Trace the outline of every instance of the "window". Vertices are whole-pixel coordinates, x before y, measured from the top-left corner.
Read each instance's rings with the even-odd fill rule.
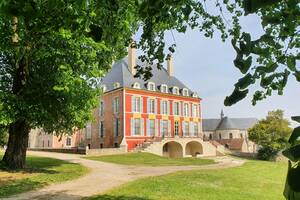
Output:
[[[198,123],[195,122],[194,125],[194,136],[198,136]]]
[[[136,82],[133,84],[133,88],[140,89],[140,84]]]
[[[166,120],[162,120],[161,123],[161,135],[164,136],[168,135],[168,121]]]
[[[139,118],[132,118],[132,135],[142,135],[142,129],[143,125],[142,124],[143,120]]]
[[[178,95],[179,95],[179,88],[177,87],[173,87],[173,94]]]
[[[100,143],[100,149],[104,148],[103,147],[103,143]]]
[[[219,135],[219,139],[222,139],[222,137],[220,133]]]
[[[148,113],[154,114],[155,112],[155,99],[148,99],[148,107],[147,105],[148,109]]]
[[[188,90],[189,89],[185,88],[183,90],[183,96],[188,96],[189,94],[188,95]]]
[[[102,85],[101,88],[103,93],[106,92],[107,89],[106,85]]]
[[[48,139],[48,147],[50,147],[50,141]]]
[[[173,115],[180,115],[180,103],[178,102],[174,102],[173,107]]]
[[[150,82],[147,84],[148,90],[153,91],[155,91],[155,83],[151,82]]]
[[[199,97],[198,96],[196,92],[194,92],[192,96],[195,98]]]
[[[119,106],[120,108],[119,101],[119,97],[115,97],[113,100],[113,111],[115,114],[119,113]]]
[[[243,134],[241,132],[240,134],[240,138],[243,138]]]
[[[209,139],[212,140],[213,136],[212,138],[212,134],[209,134]]]
[[[162,100],[161,103],[161,114],[165,114],[164,115],[168,114],[168,101],[166,100]]]
[[[183,122],[183,136],[187,136],[189,133],[189,122]]]
[[[179,121],[175,121],[174,125],[175,135],[175,136],[179,136]]]
[[[120,83],[119,82],[115,82],[113,85],[114,90],[115,89],[120,87]]]
[[[66,146],[71,146],[71,138],[68,137],[66,140]]]
[[[184,103],[184,116],[187,117],[189,116],[189,104],[188,103]]]
[[[232,139],[233,138],[233,134],[231,133],[229,133],[229,138]]]
[[[155,134],[155,120],[153,119],[148,120],[149,124],[148,125],[148,133],[150,136],[154,136]]]
[[[192,117],[198,117],[199,116],[198,113],[198,105],[194,104],[192,106]]]
[[[164,84],[162,84],[161,87],[161,92],[164,93],[168,93],[168,86]]]
[[[99,112],[100,116],[103,116],[104,114],[104,103],[101,99],[99,107]]]
[[[141,112],[141,106],[142,108],[141,103],[141,97],[138,97],[134,96],[133,99],[133,103],[132,101],[133,105],[132,104],[133,108],[133,112]]]
[[[88,123],[86,127],[86,139],[91,139],[91,123]]]
[[[100,138],[103,138],[105,134],[104,129],[104,123],[102,120],[100,123],[99,130],[99,134]]]
[[[117,137],[119,136],[120,126],[120,122],[119,118],[116,118],[114,121],[114,136]]]

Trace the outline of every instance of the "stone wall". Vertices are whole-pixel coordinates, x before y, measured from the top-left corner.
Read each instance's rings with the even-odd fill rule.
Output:
[[[95,149],[87,149],[86,151],[86,155],[93,156],[110,155],[118,154],[127,153],[127,149],[126,146],[122,146],[118,148],[111,148]]]

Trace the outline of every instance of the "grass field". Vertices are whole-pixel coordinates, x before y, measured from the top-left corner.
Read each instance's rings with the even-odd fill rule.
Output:
[[[106,194],[91,198],[89,200],[284,200],[282,195],[285,179],[287,165],[283,163],[277,163],[257,161],[248,161],[245,165],[236,168],[213,170],[201,170],[180,172],[164,176],[147,178],[135,181],[124,185],[111,191]]]
[[[99,161],[108,162],[117,164],[130,165],[135,165],[154,166],[170,166],[191,165],[200,165],[213,164],[214,162],[215,161],[209,159],[191,158],[183,158],[175,159],[164,157],[163,157],[148,153],[130,153],[126,154],[120,154],[116,155],[102,156],[86,157],[84,158]]]
[[[27,166],[29,167],[24,170],[20,171],[4,171],[0,169],[0,198],[5,197],[23,192],[32,190],[54,183],[56,183],[74,179],[87,173],[88,169],[85,168],[78,164],[69,163],[64,161],[59,160],[50,158],[34,157],[27,157]],[[2,157],[4,152],[0,152],[0,160]]]

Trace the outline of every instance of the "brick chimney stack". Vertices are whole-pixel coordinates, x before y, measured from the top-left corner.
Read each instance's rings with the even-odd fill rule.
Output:
[[[128,64],[129,70],[133,76],[134,75],[136,74],[136,68],[135,70],[136,62],[136,45],[135,41],[134,41],[130,43],[128,49]]]
[[[174,76],[174,71],[173,62],[173,58],[171,54],[168,54],[167,57],[167,67],[168,75],[170,76]]]

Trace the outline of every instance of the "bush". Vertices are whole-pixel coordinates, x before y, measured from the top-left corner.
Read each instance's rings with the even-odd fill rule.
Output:
[[[266,160],[271,161],[269,160],[274,160],[276,156],[279,151],[271,148],[269,147],[262,147],[262,148],[258,150],[257,159],[262,160]]]

